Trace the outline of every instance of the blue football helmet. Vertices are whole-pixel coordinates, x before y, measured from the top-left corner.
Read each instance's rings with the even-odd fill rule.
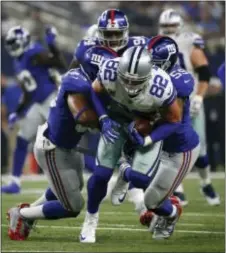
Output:
[[[160,36],[160,35],[154,37],[150,39],[147,45],[147,49],[149,50],[151,58],[152,63],[157,66],[166,71],[170,71],[170,69],[174,66],[177,61],[178,55],[179,52],[177,43],[171,38],[166,36]]]
[[[5,40],[5,46],[9,54],[13,57],[17,57],[21,56],[28,47],[30,44],[31,40],[29,31],[24,28],[20,26],[16,26],[16,27],[11,28],[7,33]]]
[[[105,11],[104,11],[99,18],[97,23],[98,27],[97,35],[99,42],[100,40],[101,45],[111,48],[116,51],[117,51],[123,48],[127,45],[129,37],[129,24],[126,15],[121,11],[117,9],[109,9]]]
[[[82,69],[89,77],[91,81],[94,81],[97,76],[97,74],[101,65],[108,59],[110,59],[118,57],[117,53],[111,49],[103,46],[93,46],[85,52],[85,54],[83,60],[80,65]]]

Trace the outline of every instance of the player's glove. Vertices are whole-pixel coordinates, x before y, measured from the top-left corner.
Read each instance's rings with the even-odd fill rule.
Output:
[[[16,112],[12,113],[11,113],[8,118],[8,120],[9,128],[12,129],[14,128],[14,126],[18,119],[18,116]]]
[[[56,44],[56,40],[58,33],[56,28],[52,26],[46,26],[45,33],[45,40],[48,45],[54,45]]]
[[[104,116],[101,120],[100,118],[101,132],[101,133],[105,142],[106,143],[111,142],[109,143],[114,143],[119,137],[119,132],[117,131],[120,126],[118,123],[112,120],[107,116]]]
[[[203,97],[199,95],[195,95],[191,100],[190,109],[190,115],[192,118],[197,116],[198,115],[203,103]]]
[[[151,137],[149,135],[145,137],[144,137],[139,133],[135,127],[135,123],[134,121],[130,123],[128,127],[128,133],[129,137],[133,143],[139,146],[145,147],[151,144],[152,142]]]

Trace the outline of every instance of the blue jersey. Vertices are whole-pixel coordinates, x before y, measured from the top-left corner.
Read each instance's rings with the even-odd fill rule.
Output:
[[[217,73],[219,78],[220,78],[222,86],[223,86],[224,89],[225,87],[225,61],[219,68]]]
[[[84,39],[80,42],[75,50],[74,54],[74,58],[78,60],[80,63],[83,62],[83,58],[85,54],[86,51],[90,48],[94,46],[101,46],[100,42],[99,42],[98,38],[94,37],[95,38],[90,38]],[[129,37],[129,39],[127,45],[123,48],[121,49],[117,52],[118,56],[121,56],[125,50],[131,47],[136,46],[145,46],[148,40],[148,38],[141,36],[136,36],[132,37]]]
[[[183,110],[183,114],[181,127],[174,133],[164,140],[163,149],[168,152],[173,153],[185,152],[197,146],[199,142],[199,139],[197,134],[193,128],[191,124],[190,111],[189,113],[190,103],[189,97],[193,90],[194,84],[194,80],[191,74],[176,64],[169,73],[173,84],[176,89],[177,93],[177,97],[183,99],[184,103]]]
[[[7,114],[14,113],[19,103],[21,95],[22,95],[22,91],[19,85],[15,84],[12,85],[8,86],[4,88],[4,92],[2,96],[2,101],[0,102],[5,105],[7,110]]]
[[[47,138],[54,144],[62,148],[71,149],[75,147],[81,139],[82,135],[86,132],[87,128],[83,127],[80,125],[75,123],[75,120],[68,106],[66,98],[68,93],[79,93],[88,94],[90,90],[91,85],[89,81],[84,74],[81,69],[72,69],[63,76],[61,85],[59,89],[58,94],[55,100],[51,103],[49,116],[47,121],[48,127],[44,134],[46,138]]]
[[[36,102],[41,103],[56,89],[56,86],[52,80],[49,74],[49,67],[45,65],[34,65],[34,56],[38,54],[42,53],[46,51],[41,44],[37,42],[32,44],[24,53],[21,57],[14,59],[14,66],[15,70],[18,80],[24,83],[24,88],[27,92],[31,94],[32,104]]]

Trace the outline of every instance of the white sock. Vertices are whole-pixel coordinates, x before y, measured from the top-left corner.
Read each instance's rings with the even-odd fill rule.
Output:
[[[45,219],[44,212],[43,214],[42,208],[43,210],[43,205],[38,205],[40,206],[32,207],[27,207],[20,209],[20,214],[25,218],[34,220],[37,219]]]
[[[31,202],[30,207],[32,207],[44,204],[47,200],[46,197],[46,192],[44,192],[42,196],[38,199],[32,203]]]
[[[21,180],[20,177],[12,176],[12,181],[18,185],[20,188],[21,184]]]
[[[198,173],[201,179],[201,185],[204,186],[208,184],[211,184],[210,171],[210,165],[207,166],[207,167],[200,169],[202,168],[198,168]]]
[[[144,203],[144,193],[142,189],[134,188],[130,189],[132,190],[128,190],[128,195],[129,199],[135,206],[135,210],[138,214],[140,217],[145,211],[146,213],[147,209]]]
[[[175,191],[176,192],[184,193],[184,190],[182,182],[177,188]]]
[[[175,205],[173,205],[172,204],[173,208],[172,212],[169,217],[171,218],[176,216],[177,212],[177,209]]]

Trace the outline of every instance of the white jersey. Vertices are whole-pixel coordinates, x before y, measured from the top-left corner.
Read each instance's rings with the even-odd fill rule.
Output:
[[[178,62],[182,68],[186,69],[188,72],[192,74],[195,80],[195,84],[194,89],[192,94],[195,94],[197,89],[198,82],[198,78],[197,74],[194,70],[191,60],[191,56],[192,50],[194,46],[199,46],[200,48],[204,48],[204,42],[201,36],[195,33],[189,32],[184,32],[177,35],[171,36],[176,42],[178,45],[179,49],[179,53]]]
[[[172,103],[176,96],[176,91],[171,81],[170,76],[166,72],[161,69],[157,67],[152,67],[152,74],[148,84],[137,96],[133,98],[129,97],[122,85],[119,81],[117,77],[117,69],[119,62],[119,58],[116,58],[105,61],[102,66],[98,75],[99,80],[113,100],[127,108],[130,111],[137,111],[143,113],[148,113],[155,112],[158,108]]]

